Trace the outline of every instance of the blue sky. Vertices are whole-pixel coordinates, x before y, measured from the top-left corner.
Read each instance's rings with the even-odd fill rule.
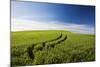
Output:
[[[43,3],[29,2],[13,1],[11,3],[11,17],[12,31],[15,30],[15,31],[20,30],[53,30],[51,29],[56,30],[54,29],[59,30],[59,29],[63,30],[68,30],[74,32],[88,34],[94,34],[95,18],[95,8],[94,6],[90,6],[74,5],[59,4]]]

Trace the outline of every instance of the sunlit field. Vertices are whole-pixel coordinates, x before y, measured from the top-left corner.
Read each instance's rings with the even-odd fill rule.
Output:
[[[94,61],[95,59],[95,35],[85,34],[72,33],[72,32],[60,30],[39,30],[41,31],[36,30],[38,31],[23,31],[15,32],[11,32],[11,57],[12,55],[11,61],[11,65],[13,66],[17,66],[32,65],[49,64],[66,63],[77,62],[81,62]]]

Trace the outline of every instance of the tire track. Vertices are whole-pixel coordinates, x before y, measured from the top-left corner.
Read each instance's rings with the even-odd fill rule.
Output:
[[[64,35],[66,36],[62,39],[54,43],[48,45],[48,47],[50,47],[54,48],[55,46],[55,45],[59,44],[67,39],[67,35]]]
[[[59,44],[67,39],[67,35],[65,35],[65,36],[61,33],[61,35],[58,37],[52,40],[46,41],[45,42],[42,42],[41,52],[44,48],[54,48],[55,47],[55,45]],[[38,44],[41,44],[41,43],[34,44],[33,45],[27,48],[27,52],[29,57],[33,60],[35,57],[33,51],[36,50],[33,48],[36,47]],[[51,42],[52,44],[48,44],[49,43]],[[55,41],[55,43],[52,43],[53,42]],[[38,52],[40,49],[37,50]],[[63,38],[63,36],[65,37]],[[36,45],[34,46],[34,45]],[[58,40],[58,41],[57,40]],[[56,41],[57,41],[57,42]],[[48,45],[47,45],[48,44]]]
[[[55,41],[61,38],[62,36],[62,32],[61,35],[54,39],[42,42],[37,43],[35,44],[45,43],[43,44],[50,42]]]
[[[28,56],[33,60],[34,59],[33,48],[34,50],[34,45],[31,46],[33,47],[29,47],[27,48]]]
[[[61,35],[55,39],[47,41],[45,41],[45,43],[55,41],[61,38],[62,36],[62,32]]]

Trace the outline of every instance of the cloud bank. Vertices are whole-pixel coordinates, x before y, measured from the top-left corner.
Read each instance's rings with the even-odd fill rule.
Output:
[[[30,30],[62,30],[69,31],[77,33],[88,34],[94,34],[95,33],[94,29],[95,31],[95,28],[88,25],[80,24],[76,24],[68,23],[67,21],[67,23],[56,21],[48,21],[50,22],[44,21],[36,21],[21,19],[16,19],[12,18],[11,21],[11,31],[17,31]]]

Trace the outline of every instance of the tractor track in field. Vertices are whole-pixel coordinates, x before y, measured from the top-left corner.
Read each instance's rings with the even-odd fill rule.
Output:
[[[67,39],[67,35],[65,35],[61,33],[60,36],[54,39],[40,43],[34,44],[31,46],[27,48],[27,51],[29,57],[31,57],[29,58],[33,60],[34,58],[35,57],[33,52],[35,47],[36,47],[37,44],[41,44],[43,46],[36,51],[42,50],[41,51],[46,48],[48,49],[49,48],[53,48],[58,44],[62,43],[63,42]],[[52,43],[53,41],[54,43]],[[55,41],[56,42],[54,42],[54,41]],[[52,44],[49,44],[50,43]],[[50,45],[47,45],[48,44]],[[34,45],[35,45],[35,46],[34,47]]]
[[[36,44],[45,43],[46,43],[58,40],[59,39],[62,37],[62,32],[61,35],[54,39],[45,41],[43,42],[36,43]]]

